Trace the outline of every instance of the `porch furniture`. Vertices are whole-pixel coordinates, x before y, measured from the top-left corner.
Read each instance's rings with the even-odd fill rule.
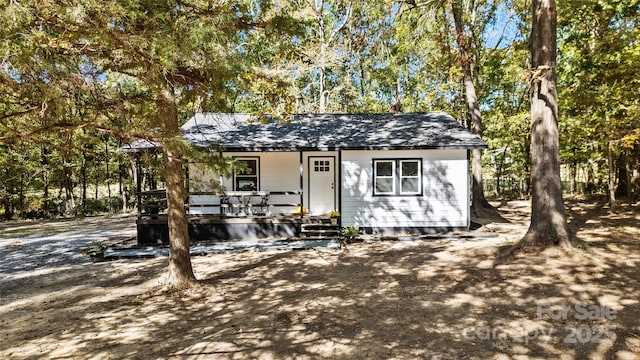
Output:
[[[258,215],[264,216],[269,214],[269,203],[270,191],[228,191],[221,195],[220,196],[220,200],[221,214],[248,215]]]

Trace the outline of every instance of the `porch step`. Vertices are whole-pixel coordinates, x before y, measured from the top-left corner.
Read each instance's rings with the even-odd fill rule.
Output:
[[[338,225],[323,223],[307,223],[301,225],[301,237],[306,238],[322,238],[339,237],[340,233],[340,226]]]

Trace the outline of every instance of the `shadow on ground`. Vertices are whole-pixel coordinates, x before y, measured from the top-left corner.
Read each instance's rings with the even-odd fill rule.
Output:
[[[0,301],[0,357],[21,359],[38,358],[279,358],[375,358],[480,359],[495,358],[632,359],[640,350],[640,306],[638,302],[640,252],[637,208],[613,215],[576,204],[572,216],[583,224],[575,229],[590,245],[591,253],[577,252],[568,256],[550,250],[539,256],[524,256],[493,269],[495,249],[516,240],[526,230],[525,211],[502,212],[507,222],[482,227],[498,237],[351,244],[345,251],[327,250],[249,252],[220,254],[192,259],[200,284],[184,291],[168,293],[158,291],[158,280],[166,265],[166,259],[158,259],[70,265],[33,274],[3,292]]]

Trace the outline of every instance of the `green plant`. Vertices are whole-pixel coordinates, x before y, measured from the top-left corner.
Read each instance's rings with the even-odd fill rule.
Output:
[[[90,245],[83,250],[83,253],[86,257],[87,255],[92,256],[96,256],[96,255],[104,253],[105,251],[109,249],[109,246],[104,243],[105,242],[99,241],[93,241]]]
[[[333,210],[328,213],[329,218],[337,218],[341,216],[340,213],[340,212]]]
[[[344,237],[346,241],[350,243],[355,241],[359,236],[360,234],[360,230],[358,226],[354,225],[352,225],[345,227],[341,228],[340,232],[343,237]]]

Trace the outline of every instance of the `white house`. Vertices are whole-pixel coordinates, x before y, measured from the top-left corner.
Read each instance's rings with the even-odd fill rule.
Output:
[[[444,113],[357,114],[313,114],[295,115],[289,123],[273,119],[264,123],[241,114],[198,113],[182,126],[185,139],[197,147],[220,152],[245,164],[246,171],[223,176],[203,164],[190,163],[188,173],[190,194],[188,207],[192,225],[189,230],[195,238],[225,238],[278,236],[279,230],[286,230],[284,235],[297,235],[301,219],[324,218],[332,210],[341,212],[341,226],[356,225],[368,233],[413,232],[428,232],[468,228],[470,224],[470,191],[468,149],[487,148],[486,143],[470,133],[452,117]],[[198,230],[198,225],[238,224],[241,220],[243,224],[261,224],[258,228],[245,225],[234,230]]]

